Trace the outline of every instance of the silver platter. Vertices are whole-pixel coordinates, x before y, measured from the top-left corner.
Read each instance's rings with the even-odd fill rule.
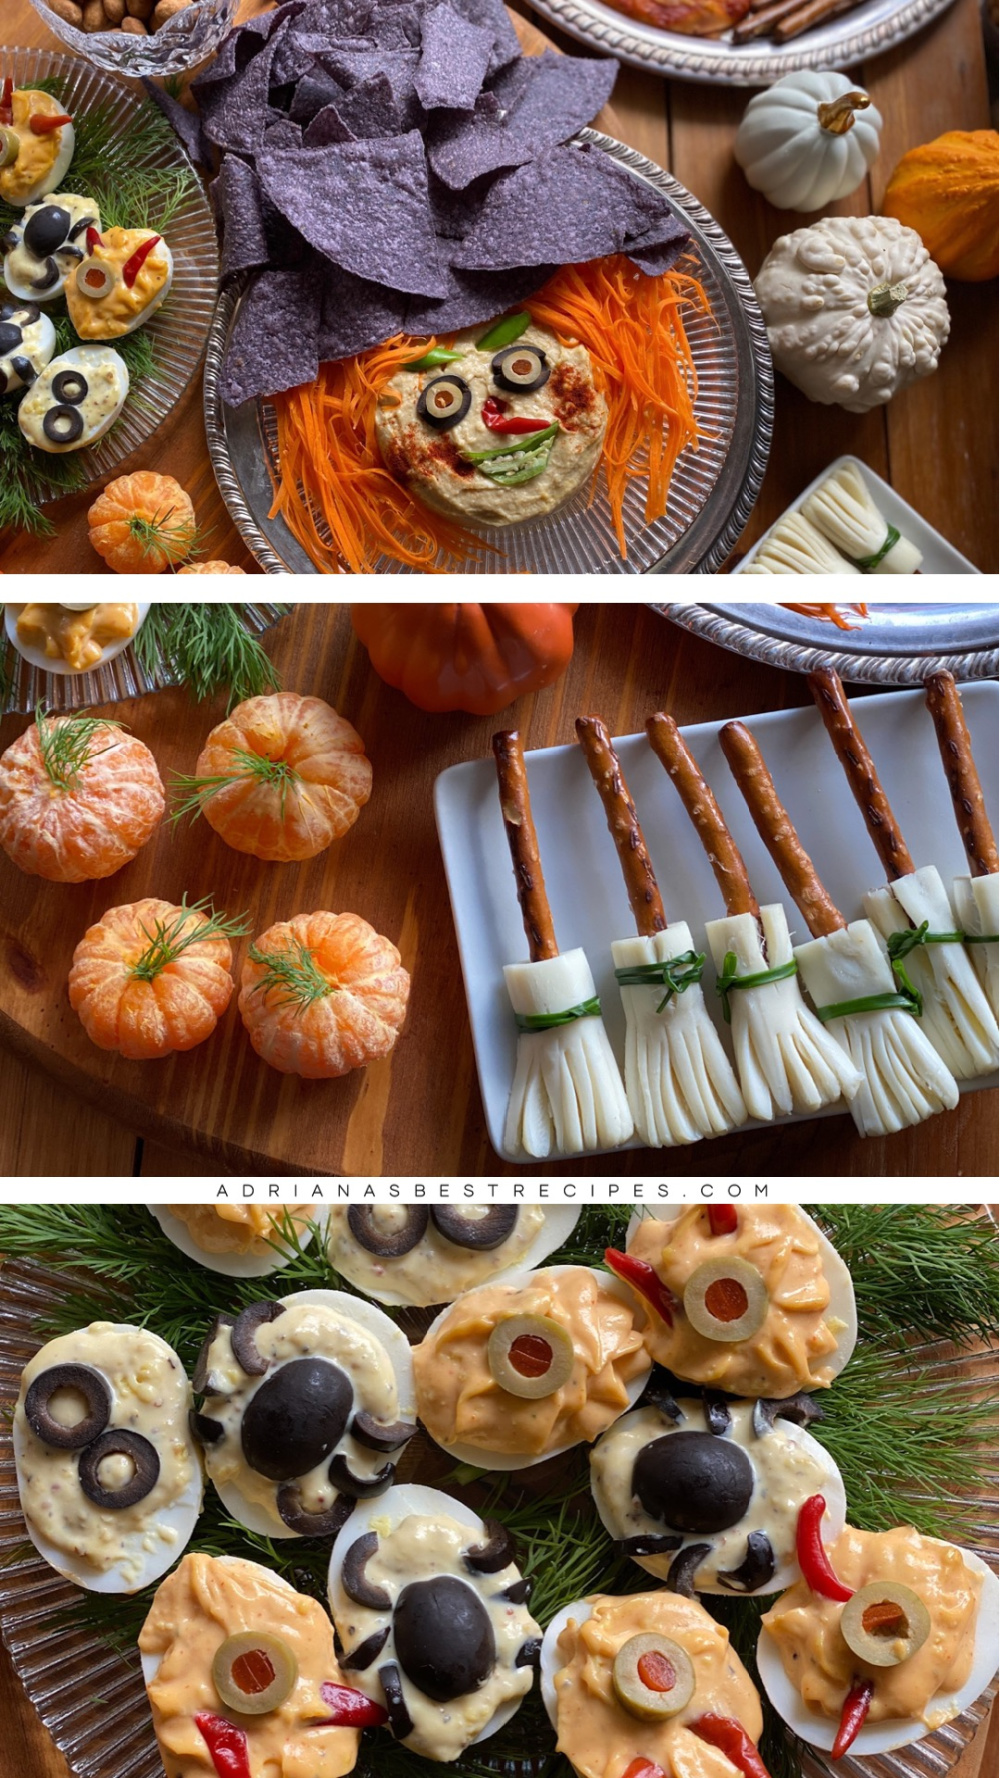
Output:
[[[766,332],[746,268],[718,224],[684,187],[642,154],[603,134],[586,128],[574,140],[597,147],[631,173],[665,194],[692,235],[692,250],[681,260],[701,279],[710,295],[711,311],[686,324],[699,382],[696,410],[704,435],[698,450],[683,452],[674,471],[668,514],[650,526],[643,519],[644,482],[634,482],[626,495],[625,524],[630,556],[623,563],[618,555],[602,483],[592,504],[585,488],[546,519],[482,535],[503,554],[484,548],[462,566],[472,573],[715,573],[733,550],[756,502],[766,467],[773,421],[773,373]],[[280,518],[269,517],[277,459],[274,409],[264,400],[229,409],[220,398],[220,377],[228,341],[247,283],[236,280],[222,292],[207,344],[204,386],[206,435],[216,477],[230,516],[261,568],[268,573],[316,573],[316,569]],[[406,573],[399,563],[383,557],[378,573]]]
[[[595,0],[527,0],[535,12],[576,39],[647,72],[700,82],[742,86],[764,86],[798,69],[843,69],[881,54],[915,33],[949,6],[953,0],[872,0],[782,45],[762,40],[739,45],[725,38],[698,38],[645,25]]]
[[[845,680],[885,686],[920,686],[933,671],[947,669],[960,681],[995,678],[998,673],[998,617],[996,604],[925,604],[904,602],[888,605],[868,604],[869,621],[858,620],[858,629],[842,632],[830,622],[795,613],[776,604],[748,603],[736,605],[708,604],[657,605],[655,609],[685,630],[738,654],[770,666],[803,673],[830,666]]]

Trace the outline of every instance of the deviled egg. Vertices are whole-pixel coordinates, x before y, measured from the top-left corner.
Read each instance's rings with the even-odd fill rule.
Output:
[[[401,1451],[415,1432],[412,1359],[406,1337],[377,1307],[351,1295],[319,1289],[252,1304],[235,1317],[220,1315],[204,1343],[192,1383],[197,1394],[206,1397],[191,1424],[204,1449],[207,1471],[229,1513],[251,1530],[274,1537],[335,1536],[359,1500],[382,1494],[390,1486]]]
[[[91,672],[113,659],[129,645],[149,611],[149,603],[31,603],[7,603],[4,614],[4,627],[8,638],[20,655],[32,665],[46,672],[62,675]]]
[[[651,1384],[652,1400],[617,1421],[591,1451],[591,1485],[598,1513],[607,1531],[638,1564],[677,1592],[772,1593],[790,1585],[799,1575],[796,1540],[799,1512],[806,1501],[820,1494],[824,1498],[823,1535],[828,1542],[842,1531],[846,1514],[845,1490],[836,1463],[804,1428],[819,1413],[808,1395],[782,1401],[738,1401],[710,1395],[702,1400],[674,1397]]]
[[[33,302],[8,301],[0,305],[0,396],[31,385],[52,358],[57,340],[52,320]]]
[[[12,1429],[20,1501],[32,1543],[53,1568],[88,1591],[131,1593],[152,1583],[175,1562],[192,1536],[202,1504],[202,1475],[198,1452],[189,1429],[190,1387],[179,1357],[158,1335],[140,1327],[97,1322],[52,1340],[35,1355],[24,1370]]]
[[[514,1714],[532,1685],[542,1634],[527,1608],[532,1585],[521,1576],[511,1535],[496,1521],[485,1521],[462,1502],[432,1488],[402,1484],[376,1500],[363,1500],[338,1536],[330,1558],[329,1595],[343,1670],[369,1697],[384,1706],[395,1738],[432,1761],[454,1761],[471,1745],[492,1736]]]
[[[30,445],[52,454],[65,454],[93,444],[108,432],[120,415],[129,392],[129,371],[122,357],[109,347],[80,345],[49,361],[21,401],[18,410],[18,425]]]
[[[0,90],[0,199],[15,208],[25,208],[46,194],[57,189],[69,168],[75,148],[75,134],[72,119],[52,95],[41,90],[15,88],[9,76]]]
[[[302,1246],[313,1237],[315,1208],[291,1206],[269,1209],[251,1204],[223,1203],[212,1205],[148,1206],[150,1212],[170,1240],[188,1257],[212,1271],[231,1277],[263,1277],[285,1267],[296,1254],[296,1248],[283,1243],[284,1219],[289,1217]]]
[[[413,1356],[419,1418],[432,1438],[457,1460],[485,1469],[513,1470],[537,1463],[580,1442],[592,1442],[638,1399],[651,1368],[641,1335],[645,1317],[631,1292],[608,1273],[580,1266],[556,1266],[518,1274],[465,1293],[435,1319]]]
[[[421,1207],[387,1204],[330,1209],[328,1229],[329,1256],[334,1269],[367,1295],[389,1305],[423,1307],[450,1302],[463,1292],[514,1270],[521,1272],[533,1269],[570,1238],[579,1216],[578,1209],[481,1205]]]
[[[87,341],[113,340],[128,334],[151,319],[171,291],[174,272],[173,254],[164,239],[148,230],[109,228],[103,233],[90,229],[86,237],[87,252],[66,280],[65,295],[70,318],[80,338]]]
[[[3,258],[3,277],[8,289],[16,298],[35,303],[52,301],[63,292],[68,276],[85,256],[87,229],[100,229],[99,211],[93,200],[69,192],[53,192],[29,205],[0,242]]]

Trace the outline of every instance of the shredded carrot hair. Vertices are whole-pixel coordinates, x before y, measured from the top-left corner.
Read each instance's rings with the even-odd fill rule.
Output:
[[[460,566],[484,541],[425,505],[384,468],[376,441],[375,416],[378,398],[401,366],[429,349],[436,342],[399,336],[358,356],[322,365],[316,381],[276,396],[279,467],[271,516],[281,515],[310,558],[322,572],[371,572],[382,555],[424,572],[444,572]],[[629,482],[648,477],[645,517],[647,524],[666,514],[672,474],[680,452],[698,444],[696,373],[681,314],[685,305],[709,313],[709,298],[696,278],[674,271],[652,278],[620,255],[560,270],[525,306],[536,323],[550,328],[565,344],[582,343],[590,353],[598,386],[606,396],[610,414],[601,455],[621,558],[627,555],[622,508]]]
[[[786,609],[827,621],[832,623],[841,630],[848,631],[857,628],[843,617],[837,604],[780,602]],[[863,618],[867,618],[867,604],[850,604],[847,609],[855,612]]]

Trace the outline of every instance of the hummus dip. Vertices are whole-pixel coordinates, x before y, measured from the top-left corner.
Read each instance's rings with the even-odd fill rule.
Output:
[[[499,354],[476,349],[482,328],[457,334],[446,347],[458,357],[423,371],[400,369],[378,396],[375,420],[378,447],[389,472],[427,505],[464,524],[504,526],[547,515],[590,479],[598,464],[608,418],[606,401],[596,384],[591,356],[583,344],[564,345],[552,331],[532,323],[516,342],[517,348],[543,354],[548,376],[539,387],[512,390],[497,383],[493,369]],[[417,411],[423,394],[437,381],[466,388],[471,398],[460,419],[443,427],[433,425]],[[487,427],[482,415],[487,400],[499,405],[502,420],[533,419],[559,430],[533,450],[524,447],[531,434],[504,434]],[[504,482],[497,475],[521,475],[544,456],[544,466],[529,478]],[[498,453],[476,464],[473,458],[484,453]],[[509,458],[502,450],[513,445]]]

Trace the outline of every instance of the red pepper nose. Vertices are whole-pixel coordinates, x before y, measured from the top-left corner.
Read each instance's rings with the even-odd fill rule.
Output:
[[[543,419],[525,416],[507,416],[507,404],[490,395],[483,404],[481,415],[484,425],[493,432],[506,435],[522,435],[546,429],[550,423]]]

